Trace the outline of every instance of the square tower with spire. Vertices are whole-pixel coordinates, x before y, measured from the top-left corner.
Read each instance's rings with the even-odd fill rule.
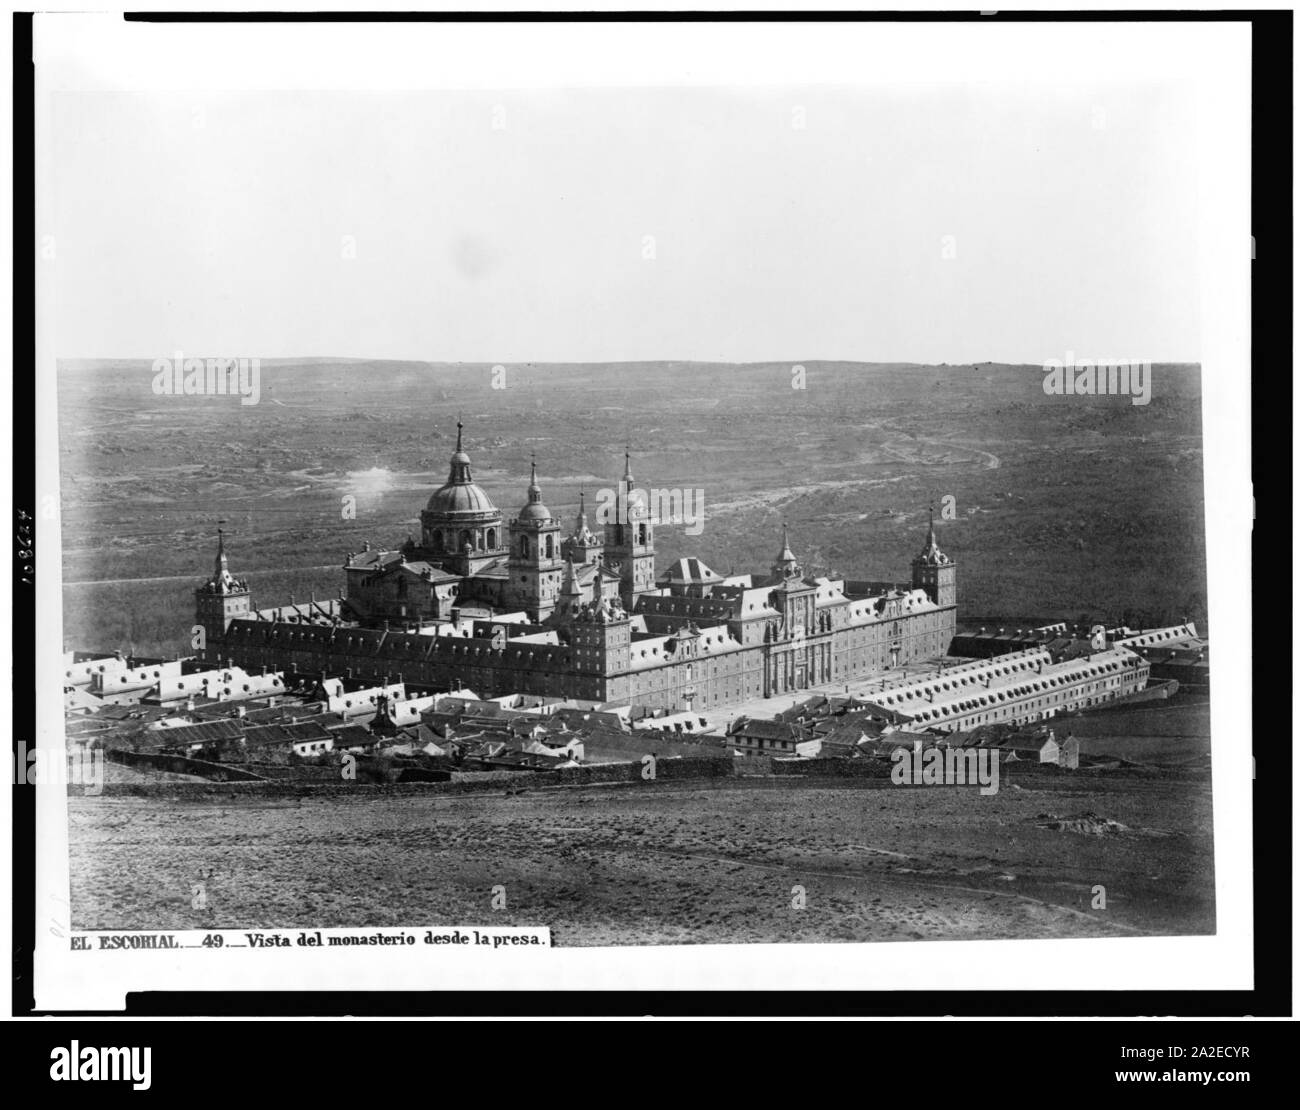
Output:
[[[934,603],[941,606],[955,606],[957,602],[956,565],[952,559],[938,548],[934,526],[933,508],[931,508],[929,527],[925,545],[921,552],[912,562],[912,585],[914,589],[923,589]]]
[[[219,662],[221,658],[221,646],[230,623],[235,619],[249,616],[251,609],[251,595],[246,582],[230,574],[224,543],[224,530],[218,528],[218,549],[214,563],[214,574],[195,591],[195,624],[203,630],[201,640],[196,627],[195,647],[199,658],[206,662]]]
[[[635,611],[636,600],[640,595],[656,590],[654,556],[653,520],[641,492],[636,490],[630,463],[630,451],[625,456],[625,472],[617,488],[612,519],[604,524],[605,538],[603,556],[606,568],[620,577],[620,595],[624,608],[629,612]]]
[[[526,610],[531,621],[542,622],[549,616],[559,602],[564,568],[561,553],[561,525],[542,502],[534,460],[531,466],[531,475],[527,502],[509,525],[510,545],[508,564],[510,603]]]

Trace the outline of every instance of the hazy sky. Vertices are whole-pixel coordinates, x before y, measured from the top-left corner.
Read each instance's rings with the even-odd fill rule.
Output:
[[[427,92],[53,93],[42,232],[57,241],[51,320],[58,357],[339,355],[461,361],[780,360],[1026,361],[1078,357],[1199,359],[1194,102],[1175,84],[1089,85],[921,84],[880,88],[655,89]]]

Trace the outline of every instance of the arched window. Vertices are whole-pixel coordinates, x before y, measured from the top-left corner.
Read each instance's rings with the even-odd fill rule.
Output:
[[[528,537],[524,535],[520,537],[519,546],[519,550],[521,557],[527,558],[530,553],[530,546]]]
[[[487,546],[489,550],[495,550],[497,546],[497,536],[495,528],[490,528],[487,532]]]
[[[472,538],[469,530],[465,529],[460,532],[460,549],[463,550],[465,546],[472,544]]]
[[[638,527],[638,544],[645,545],[648,541],[648,527],[645,523],[641,523]]]
[[[553,536],[549,534],[546,536],[545,547],[545,554],[547,559],[551,559],[554,557]]]

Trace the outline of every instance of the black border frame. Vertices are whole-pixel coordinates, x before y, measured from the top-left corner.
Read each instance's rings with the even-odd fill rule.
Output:
[[[505,992],[185,992],[129,995],[126,1012],[34,1010],[33,948],[35,941],[35,792],[13,784],[12,860],[13,1015],[74,1017],[257,1016],[875,1016],[1132,1016],[1174,1014],[1188,1017],[1285,1016],[1292,1014],[1292,746],[1286,730],[1258,754],[1262,774],[1253,783],[1254,915],[1254,991],[1001,991]],[[1277,435],[1262,414],[1291,412],[1292,352],[1293,12],[1253,11],[927,12],[506,12],[416,13],[408,12],[124,13],[125,20],[156,23],[377,22],[812,22],[1248,22],[1252,30],[1252,228],[1260,231],[1252,276],[1252,367],[1285,367],[1281,374],[1252,373],[1252,467],[1256,488],[1258,550],[1268,553],[1268,576],[1254,583],[1271,617],[1291,612],[1292,581],[1283,569],[1291,563],[1292,468],[1278,464]],[[34,78],[31,13],[13,14],[14,250],[13,410],[15,421],[35,408],[34,379],[19,368],[35,365],[34,255],[25,255],[16,244],[36,244],[34,170]],[[1277,635],[1252,604],[1252,703],[1255,722],[1276,721],[1281,691],[1291,692],[1292,634]],[[16,559],[12,595],[13,700],[12,742],[34,734],[36,686],[27,635],[35,628],[35,589],[22,581]],[[29,514],[39,543],[40,524],[26,439],[13,440],[14,512]]]

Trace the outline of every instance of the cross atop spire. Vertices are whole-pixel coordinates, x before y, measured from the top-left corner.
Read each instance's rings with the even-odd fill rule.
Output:
[[[245,583],[231,574],[228,567],[228,560],[224,545],[224,524],[228,522],[223,519],[218,522],[218,546],[214,562],[214,572],[212,578],[204,585],[203,590],[209,593],[225,594],[246,589]]]
[[[456,426],[457,430],[457,439],[455,451],[451,458],[451,464],[447,484],[466,485],[473,482],[469,456],[463,451],[463,425],[458,418]]]
[[[933,500],[929,505],[929,519],[927,535],[924,547],[918,557],[918,561],[933,565],[941,565],[949,563],[950,559],[941,551],[937,543],[937,538],[935,530]]]
[[[793,561],[795,557],[790,549],[788,537],[788,523],[783,520],[782,527],[782,551],[778,557],[780,561]]]
[[[535,452],[530,465],[530,482],[527,492],[528,499],[524,509],[529,519],[540,520],[550,520],[549,513],[542,504],[542,492],[537,480]]]
[[[534,452],[532,456],[530,467],[530,483],[528,489],[529,501],[532,503],[540,502],[541,494],[541,490],[538,484],[536,474],[536,461]]]

